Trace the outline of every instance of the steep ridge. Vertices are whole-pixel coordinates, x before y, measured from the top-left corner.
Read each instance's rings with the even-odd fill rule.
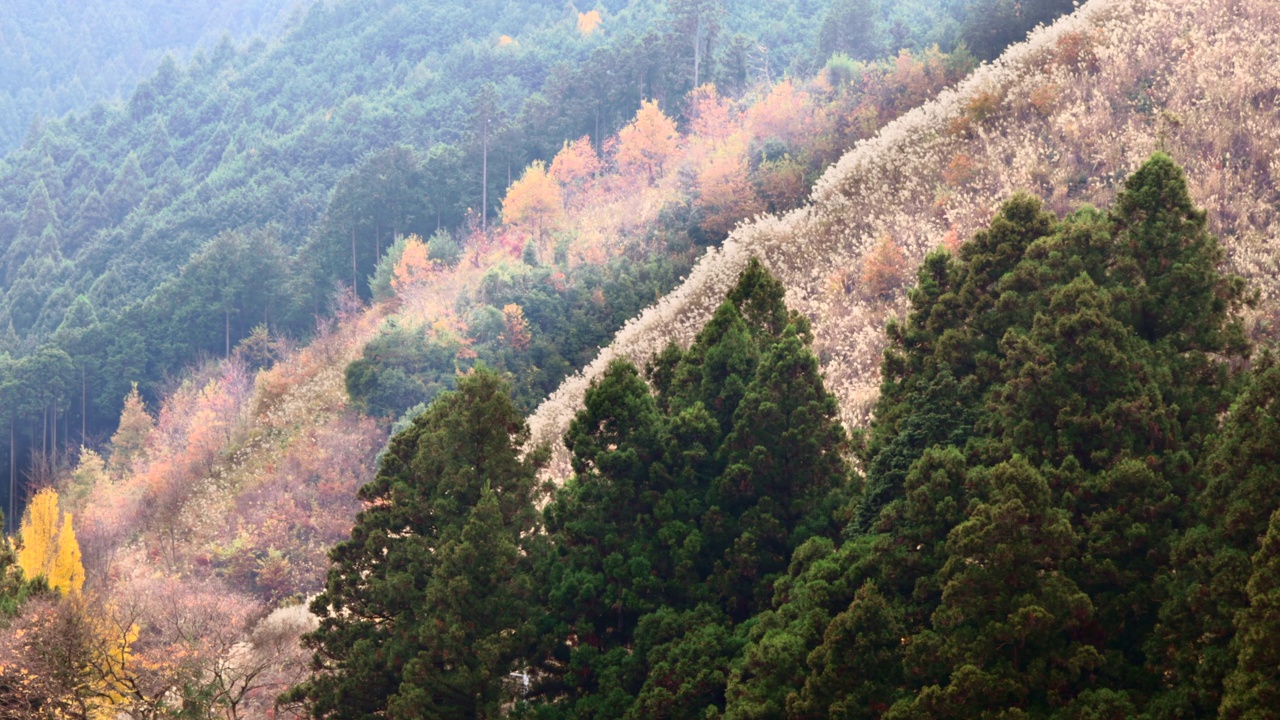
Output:
[[[817,184],[808,206],[780,217],[766,216],[737,228],[723,246],[708,253],[679,288],[629,323],[583,372],[567,380],[532,416],[533,443],[549,442],[558,454],[553,472],[566,474],[566,453],[557,441],[580,406],[586,388],[617,357],[642,365],[670,341],[688,345],[751,256],[759,257],[788,287],[787,302],[811,318],[828,388],[838,397],[844,422],[853,427],[866,425],[877,390],[884,321],[906,308],[902,275],[884,277],[882,265],[912,267],[933,247],[958,244],[989,219],[1002,199],[1024,188],[1049,199],[1050,208],[1060,213],[1079,201],[1106,205],[1115,195],[1117,184],[1152,152],[1163,148],[1187,169],[1194,201],[1208,209],[1213,228],[1228,249],[1230,269],[1261,289],[1262,300],[1249,325],[1255,334],[1268,332],[1277,307],[1276,189],[1272,182],[1280,132],[1275,113],[1280,92],[1280,52],[1273,41],[1280,31],[1280,7],[1266,1],[1091,0],[1070,16],[1039,30],[956,87],[894,122],[844,156]]]

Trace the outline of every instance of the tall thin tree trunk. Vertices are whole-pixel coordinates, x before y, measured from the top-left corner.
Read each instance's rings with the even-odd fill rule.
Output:
[[[488,209],[487,198],[487,166],[488,134],[489,118],[485,117],[484,123],[482,145],[482,233],[487,236],[487,213]]]
[[[17,528],[13,517],[15,512],[16,482],[16,457],[15,432],[16,416],[11,415],[10,420],[9,447],[10,464],[9,473],[9,514],[8,521],[11,528]]]
[[[86,399],[87,399],[85,371],[84,365],[82,365],[82,392],[81,413],[82,417],[81,430],[81,445],[84,446],[86,442],[87,406]]]
[[[353,281],[352,289],[356,294],[358,285],[357,272],[356,240],[355,233],[356,230],[354,218],[351,230],[352,263]]]
[[[224,321],[225,325],[224,346],[224,357],[229,357],[230,351],[229,342],[230,344],[229,317],[229,308],[224,308]]]
[[[702,38],[702,17],[700,12],[696,21],[695,37],[694,79],[694,88],[699,87]]]

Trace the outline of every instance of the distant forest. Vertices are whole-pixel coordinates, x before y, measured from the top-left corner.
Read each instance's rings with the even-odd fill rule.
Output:
[[[275,337],[307,337],[342,286],[370,298],[368,279],[399,235],[482,229],[496,222],[504,191],[529,162],[552,158],[567,141],[586,136],[598,144],[622,128],[645,100],[654,100],[682,124],[685,96],[698,84],[712,82],[726,96],[794,74],[813,73],[836,54],[853,60],[893,56],[898,49],[966,45],[977,57],[990,57],[1032,25],[1071,8],[1071,2],[923,2],[716,0],[617,0],[575,10],[553,0],[522,1],[319,2],[295,19],[282,39],[243,46],[221,41],[180,61],[165,57],[122,103],[99,104],[37,127],[0,165],[0,420],[13,428],[6,468],[21,475],[33,457],[108,436],[135,381],[148,398],[202,357],[222,357],[260,326]],[[256,10],[207,8],[208,18],[239,29],[285,12],[264,4]],[[154,28],[157,46],[170,25]]]
[[[31,123],[38,118],[54,119],[97,102],[123,99],[141,82],[153,74],[167,54],[184,59],[199,49],[211,50],[223,42],[241,42],[257,36],[270,40],[284,30],[294,13],[306,7],[306,0],[74,0],[51,4],[34,0],[13,0],[0,6],[0,145],[0,153],[14,150],[30,132],[38,136],[41,129]]]

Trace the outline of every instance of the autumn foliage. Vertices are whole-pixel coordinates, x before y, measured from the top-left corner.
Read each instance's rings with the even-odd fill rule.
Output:
[[[516,350],[523,350],[529,347],[531,340],[531,336],[527,321],[524,315],[523,309],[519,304],[511,303],[503,307],[504,328],[503,338],[510,347]]]
[[[598,10],[592,10],[584,13],[579,13],[577,21],[578,30],[584,35],[589,35],[595,32],[599,28],[603,21],[601,14]]]
[[[616,162],[624,174],[644,177],[651,185],[678,155],[680,137],[674,120],[664,114],[655,101],[645,101],[633,121],[619,132]]]
[[[63,513],[59,508],[58,493],[51,487],[38,492],[31,500],[21,522],[18,539],[18,564],[27,579],[44,578],[49,587],[63,594],[79,593],[84,584],[85,576],[80,550],[70,514]]]
[[[541,162],[535,162],[526,169],[523,176],[511,186],[503,202],[503,219],[507,224],[528,227],[536,238],[540,238],[547,226],[563,213],[564,201],[560,186],[548,173],[545,164]]]
[[[415,235],[406,239],[402,253],[394,268],[391,283],[394,290],[399,293],[410,287],[426,282],[435,268],[435,264],[429,257],[426,243],[419,237]]]
[[[548,172],[551,177],[563,187],[568,204],[573,205],[573,200],[586,190],[589,182],[599,174],[602,169],[602,162],[590,138],[584,137],[572,142],[567,142],[563,148],[554,158]]]
[[[870,298],[880,299],[890,297],[903,286],[910,269],[906,256],[891,236],[885,235],[878,242],[874,250],[867,255],[863,265],[862,286],[866,295]]]

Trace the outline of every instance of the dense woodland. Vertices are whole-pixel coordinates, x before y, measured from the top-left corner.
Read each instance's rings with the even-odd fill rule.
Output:
[[[317,2],[278,41],[220,45],[162,65],[129,99],[39,125],[0,166],[4,333],[0,333],[0,428],[7,431],[9,542],[0,544],[0,718],[1149,718],[1280,718],[1280,505],[1274,459],[1277,307],[1269,251],[1264,170],[1276,94],[1239,88],[1280,82],[1275,72],[1224,83],[1221,57],[1264,57],[1258,28],[1280,28],[1270,4],[1097,2],[987,66],[1030,27],[1072,10],[1067,2],[617,2],[591,6],[493,4],[486,19],[453,4]],[[1188,71],[1185,93],[1164,87],[1174,68]],[[850,400],[851,374],[880,388]],[[1124,163],[1097,152],[1098,141],[1120,146]]]
[[[95,103],[124,100],[141,81],[148,79],[167,58],[185,60],[193,51],[260,38],[266,42],[284,30],[291,16],[305,6],[294,0],[213,1],[203,0],[124,2],[120,0],[78,0],[60,3],[55,9],[33,0],[19,0],[0,7],[0,65],[5,71],[0,79],[0,152],[14,151],[25,138],[39,137],[43,121],[56,120],[71,111],[83,110]]]
[[[5,293],[0,300],[0,414],[8,428],[6,506],[14,510],[27,495],[22,477],[47,478],[79,445],[98,445],[110,435],[133,382],[154,403],[186,369],[208,357],[225,357],[260,326],[273,338],[309,338],[343,286],[368,300],[379,259],[402,236],[448,233],[457,246],[497,225],[505,192],[531,161],[551,161],[566,142],[586,136],[602,156],[606,140],[629,124],[644,100],[652,100],[679,123],[688,123],[685,95],[706,80],[731,99],[792,74],[816,74],[834,53],[845,80],[859,76],[856,60],[967,42],[978,55],[993,56],[1008,38],[987,35],[990,26],[1018,31],[1071,7],[1047,2],[1041,15],[979,3],[877,5],[869,2],[716,3],[709,0],[673,0],[669,3],[619,2],[571,13],[558,3],[480,6],[445,3],[319,3],[303,14],[281,40],[238,48],[229,41],[195,53],[189,62],[166,60],[121,104],[104,104],[43,124],[0,164],[0,232]],[[803,152],[817,143],[796,130],[758,139],[745,151],[753,164],[797,158],[807,184],[855,140],[875,131],[887,118],[874,115],[834,129],[825,148]],[[522,397],[530,406],[645,303],[638,296],[612,310],[586,337],[566,339]],[[640,270],[640,277],[591,280],[587,292],[606,283],[661,292],[671,288],[689,254],[679,247],[671,258]],[[724,236],[725,219],[707,235],[696,219],[676,213],[668,224],[700,248]],[[396,411],[415,404],[396,400]]]
[[[619,360],[592,387],[566,438],[575,475],[560,489],[540,484],[537,470],[545,455],[521,453],[528,431],[506,384],[484,369],[465,378],[395,438],[374,481],[360,490],[366,504],[350,540],[334,547],[328,583],[312,605],[321,625],[307,637],[317,674],[284,697],[320,718],[402,717],[673,718],[1273,717],[1277,694],[1275,553],[1280,547],[1280,507],[1271,452],[1277,364],[1270,350],[1249,347],[1239,314],[1253,296],[1240,278],[1221,273],[1223,250],[1188,195],[1181,169],[1159,154],[1131,176],[1110,212],[1084,206],[1059,219],[1031,195],[1010,198],[989,226],[955,252],[940,249],[920,266],[908,318],[889,326],[883,390],[870,431],[847,434],[810,350],[808,322],[784,306],[782,286],[754,261],[689,349],[670,346],[642,371]]]

